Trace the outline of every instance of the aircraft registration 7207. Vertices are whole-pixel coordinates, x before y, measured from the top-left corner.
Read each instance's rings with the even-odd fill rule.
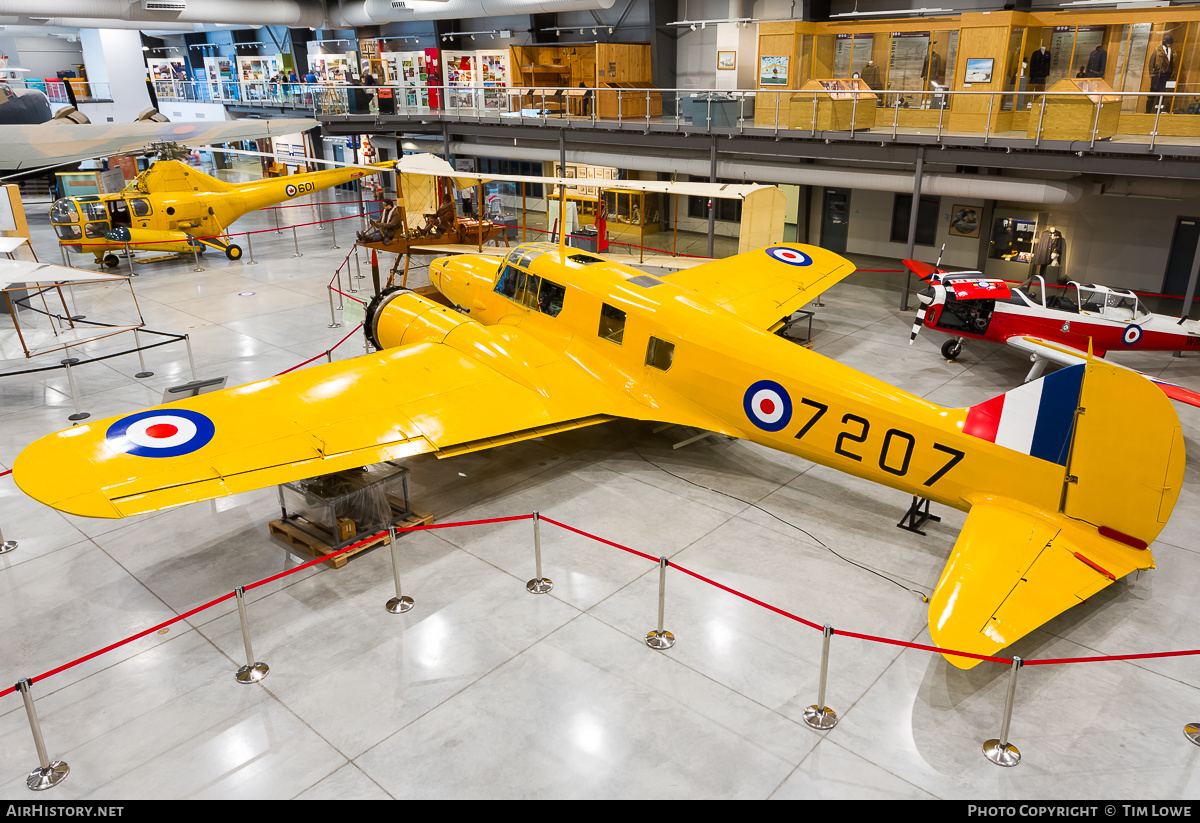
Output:
[[[434,261],[430,280],[455,309],[408,290],[388,290],[371,302],[364,326],[377,352],[54,433],[25,448],[14,464],[14,478],[27,494],[65,512],[94,517],[133,515],[427,451],[445,457],[622,417],[697,426],[775,448],[969,513],[929,605],[929,631],[937,647],[973,655],[946,654],[953,664],[967,669],[1126,574],[1154,566],[1148,547],[1168,520],[1180,490],[1185,460],[1181,426],[1169,400],[1140,375],[1094,358],[969,408],[943,408],[774,335],[788,316],[855,269],[846,259],[813,246],[780,244],[664,276],[652,276],[589,253],[535,242],[517,247],[503,258],[468,255]],[[1106,450],[1115,431],[1138,460],[1114,466]]]

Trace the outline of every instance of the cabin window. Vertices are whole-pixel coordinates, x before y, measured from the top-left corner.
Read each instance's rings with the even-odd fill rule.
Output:
[[[626,312],[607,304],[602,304],[598,335],[619,345],[623,343],[623,335],[626,319]]]
[[[99,201],[91,201],[80,204],[88,220],[107,220],[108,216],[107,209],[104,203]]]
[[[537,308],[543,313],[555,318],[561,312],[565,295],[565,287],[548,280],[542,280],[538,295]]]
[[[55,229],[59,237],[64,240],[79,240],[82,236],[82,231],[78,225],[66,224],[68,225],[56,225]]]
[[[657,369],[665,371],[671,367],[673,360],[674,344],[651,336],[649,340],[646,359],[647,364]]]
[[[537,308],[537,296],[540,283],[540,277],[530,274],[526,274],[522,281],[518,283],[517,291],[514,299],[522,305],[528,308]]]
[[[50,215],[52,223],[58,224],[63,223],[72,223],[78,221],[78,212],[73,202],[66,199],[60,199],[53,204],[51,210]]]
[[[148,200],[140,198],[129,199],[129,203],[133,213],[137,217],[148,217],[151,213],[151,207]]]
[[[510,298],[514,297],[518,285],[518,281],[523,281],[525,277],[525,273],[511,265],[506,265],[498,278],[494,289],[496,293],[501,294]]]
[[[88,222],[85,227],[85,236],[90,239],[95,239],[104,238],[106,233],[109,229],[109,224],[106,222]]]

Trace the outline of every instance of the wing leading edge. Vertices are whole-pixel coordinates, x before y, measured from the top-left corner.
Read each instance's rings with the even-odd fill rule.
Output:
[[[524,386],[475,358],[440,343],[422,343],[316,367],[120,417],[82,425],[40,439],[21,452],[14,465],[14,479],[26,494],[58,509],[82,516],[113,518],[140,514],[386,460],[430,452],[446,456],[606,421],[620,402],[598,383],[543,357],[541,391]],[[515,357],[530,356],[530,347],[540,345],[511,332],[506,344]]]

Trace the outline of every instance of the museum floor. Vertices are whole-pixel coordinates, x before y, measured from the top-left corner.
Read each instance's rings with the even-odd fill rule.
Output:
[[[1200,749],[1184,739],[1183,724],[1200,719],[1199,660],[1193,657],[1024,668],[1020,676],[1010,737],[1024,757],[1015,769],[995,767],[981,756],[981,741],[998,735],[1009,672],[997,663],[962,672],[932,653],[834,636],[827,702],[841,717],[834,730],[815,732],[800,717],[817,696],[821,634],[679,573],[668,573],[664,627],[678,638],[670,652],[652,651],[642,640],[656,625],[658,569],[647,561],[544,524],[541,537],[549,596],[525,592],[533,571],[532,524],[524,521],[411,534],[400,542],[404,588],[417,607],[403,616],[384,610],[393,588],[388,551],[365,552],[337,571],[320,565],[250,592],[248,609],[255,656],[272,670],[257,686],[234,682],[245,656],[232,601],[33,686],[49,754],[72,768],[64,784],[36,796],[23,783],[37,759],[23,705],[15,694],[0,699],[0,797],[10,800],[173,798],[1193,798],[1200,795]],[[446,522],[523,514],[534,511],[693,570],[768,603],[835,628],[927,643],[925,594],[935,585],[965,515],[944,508],[924,538],[895,528],[909,500],[904,495],[747,443],[710,438],[675,451],[672,444],[696,432],[619,422],[440,461],[426,455],[409,461],[413,504]],[[0,683],[36,675],[306,559],[268,536],[267,523],[280,513],[274,488],[121,521],[88,520],[61,515],[28,499],[1,477],[0,527],[20,548],[0,557]],[[325,284],[349,246],[334,252],[325,232],[300,232],[298,259],[289,233],[255,235],[256,266],[209,254],[198,273],[190,260],[143,267],[134,286],[149,327],[190,335],[200,378],[227,375],[230,386],[275,374],[327,349],[350,329],[330,329]],[[959,363],[937,356],[943,337],[926,332],[909,348],[912,312],[898,312],[896,276],[862,272],[827,292],[813,322],[815,350],[943,405],[973,404],[1020,384],[1028,361],[991,345],[968,346]],[[1193,457],[1174,517],[1153,548],[1158,570],[1120,581],[1011,648],[1028,659],[1200,648],[1193,579],[1200,580],[1200,477]],[[75,370],[83,407],[97,419],[158,404],[166,387],[190,379],[186,350],[179,343],[146,353],[154,377],[138,382],[135,357],[115,358]],[[0,471],[34,438],[67,427],[72,408],[64,373],[0,379]],[[1200,358],[1141,355],[1120,361],[1200,389]],[[74,290],[78,310],[104,320],[125,310],[83,288]],[[43,260],[58,261],[47,224],[35,217],[35,245]],[[1191,446],[1200,441],[1200,412],[1177,404]],[[1113,465],[1138,460],[1112,432]],[[357,335],[334,353],[339,359],[363,352]],[[116,349],[111,339],[86,348],[89,353]],[[239,229],[271,225],[254,214]],[[10,355],[3,372],[27,366]]]

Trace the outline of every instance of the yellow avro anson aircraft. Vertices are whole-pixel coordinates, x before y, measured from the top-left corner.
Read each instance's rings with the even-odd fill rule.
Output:
[[[1148,547],[1164,526],[1179,494],[1185,459],[1181,426],[1168,398],[1138,374],[1095,358],[970,408],[943,408],[773,335],[785,318],[854,270],[846,259],[812,246],[780,244],[664,276],[651,276],[592,254],[535,242],[517,247],[501,259],[468,255],[434,261],[430,278],[457,311],[408,290],[387,290],[369,306],[365,329],[377,352],[62,431],[30,444],[15,461],[14,478],[27,494],[66,513],[109,518],[139,514],[427,451],[445,457],[622,417],[689,425],[763,444],[970,513],[930,603],[929,630],[938,647],[978,655],[993,654],[1131,571],[1154,566]],[[969,669],[979,659],[946,653],[955,665]],[[1131,460],[1112,461],[1114,437]]]
[[[188,253],[210,247],[223,251],[230,260],[241,259],[242,248],[223,237],[231,224],[245,213],[393,168],[395,160],[363,166],[350,166],[234,184],[221,181],[177,160],[159,160],[117,194],[76,196],[61,199],[52,204],[50,216],[61,245],[77,253],[88,252],[112,268],[120,263],[114,252],[129,248],[161,252]]]

